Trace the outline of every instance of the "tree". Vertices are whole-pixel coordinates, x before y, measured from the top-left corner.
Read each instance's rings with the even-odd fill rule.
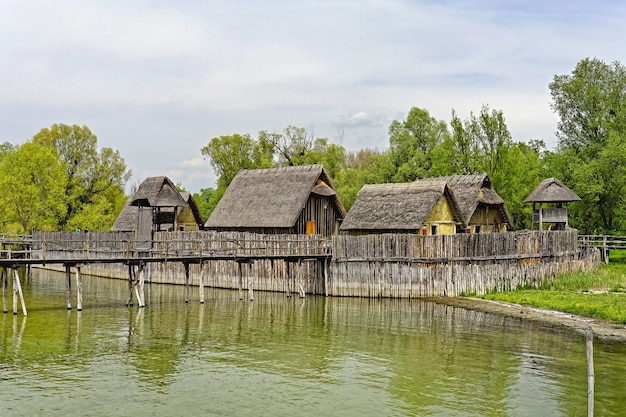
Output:
[[[622,168],[626,137],[626,68],[618,62],[607,64],[597,59],[586,58],[580,61],[570,75],[555,75],[553,82],[549,85],[553,101],[552,107],[559,117],[557,136],[559,141],[557,152],[549,158],[551,170],[561,176],[561,180],[572,185],[573,189],[583,200],[570,209],[571,224],[586,233],[612,233],[625,231],[626,221],[623,195],[625,190],[626,174]]]
[[[394,120],[390,125],[389,130],[390,152],[389,157],[396,169],[392,182],[406,182],[421,178],[430,176],[430,170],[432,166],[432,151],[450,136],[445,122],[432,118],[426,109],[412,107],[405,120],[401,122]]]
[[[64,196],[65,185],[67,181],[67,174],[56,153],[55,149],[50,147],[30,142],[6,152],[0,164],[0,206],[4,209],[0,210],[0,217],[3,231],[17,233],[30,233],[35,230],[46,231],[58,230],[59,220],[65,217],[66,211]]]
[[[48,129],[43,129],[32,138],[33,143],[53,147],[57,152],[59,162],[63,164],[67,173],[67,180],[64,193],[66,208],[65,215],[59,220],[59,227],[66,230],[73,229],[73,225],[79,221],[84,222],[80,227],[91,227],[93,231],[102,228],[107,229],[111,227],[116,216],[115,210],[121,210],[120,201],[126,183],[130,177],[131,173],[118,151],[106,147],[98,150],[97,138],[87,126],[56,124]],[[99,207],[104,211],[85,218],[85,208],[91,204]],[[113,218],[113,221],[103,223],[103,219]],[[74,218],[82,213],[79,219]]]

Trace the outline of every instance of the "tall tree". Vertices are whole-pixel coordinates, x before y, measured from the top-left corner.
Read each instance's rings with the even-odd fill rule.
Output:
[[[59,227],[63,229],[70,229],[78,220],[74,218],[83,212],[81,221],[89,220],[91,224],[83,224],[82,227],[88,226],[95,230],[101,228],[109,228],[113,223],[102,223],[102,219],[109,217],[114,219],[116,210],[120,209],[120,197],[131,174],[118,151],[106,147],[98,149],[97,136],[86,126],[56,124],[48,128],[43,129],[33,137],[33,143],[52,147],[57,150],[59,161],[64,164],[67,174],[67,181],[64,192],[66,207],[65,215],[59,220]],[[85,207],[93,204],[103,210],[110,207],[99,215],[85,217]]]
[[[58,230],[59,220],[65,217],[66,209],[64,198],[65,185],[67,181],[67,174],[63,165],[59,161],[55,149],[35,143],[27,142],[4,153],[0,166],[0,222],[4,231],[16,233],[30,233],[35,230],[44,231]]]
[[[557,152],[549,158],[550,168],[559,175],[564,182],[569,183],[582,200],[571,209],[572,225],[587,233],[613,233],[626,231],[626,214],[624,210],[624,198],[626,175],[622,168],[626,137],[626,68],[618,62],[607,64],[600,60],[585,58],[579,62],[571,74],[555,75],[553,82],[549,85],[553,101],[552,108],[560,117],[557,134],[559,142]]]
[[[397,169],[393,177],[393,182],[406,182],[429,176],[433,158],[432,151],[440,144],[450,136],[446,123],[431,116],[427,110],[413,107],[409,112],[405,120],[401,122],[394,120],[389,126],[390,159]]]

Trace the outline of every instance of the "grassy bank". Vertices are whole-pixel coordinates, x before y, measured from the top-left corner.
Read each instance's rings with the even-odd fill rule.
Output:
[[[540,288],[528,287],[518,288],[515,292],[494,293],[477,297],[491,300],[495,300],[531,306],[539,308],[559,311],[572,314],[626,324],[626,253],[611,253],[611,261],[608,265],[604,265],[593,271],[562,275],[549,282],[544,283]]]

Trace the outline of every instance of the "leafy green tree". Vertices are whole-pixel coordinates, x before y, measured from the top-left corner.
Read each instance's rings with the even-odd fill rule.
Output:
[[[202,188],[199,193],[194,193],[193,196],[196,203],[202,219],[206,221],[211,211],[215,207],[210,205],[213,196],[217,191],[213,188]]]
[[[59,226],[59,219],[63,219],[66,213],[65,196],[64,192],[67,176],[64,165],[59,160],[54,148],[31,142],[27,142],[4,153],[0,166],[0,206],[4,209],[0,210],[0,220],[3,230],[14,233],[30,233],[35,230],[44,231],[50,231],[57,230]]]
[[[131,174],[119,152],[107,147],[98,149],[97,138],[87,126],[56,124],[48,128],[43,129],[34,136],[32,141],[37,144],[53,147],[57,150],[59,162],[64,164],[67,174],[67,181],[65,185],[64,196],[66,210],[64,215],[59,222],[59,228],[68,230],[73,229],[73,225],[79,222],[84,222],[81,227],[89,227],[93,230],[110,228],[115,218],[115,210],[121,209],[119,201],[125,186]],[[94,210],[85,208],[91,204],[107,210],[86,218],[85,214]],[[109,223],[102,223],[103,219],[110,219],[112,216],[113,220]]]
[[[363,149],[363,150],[348,153],[346,159],[346,168],[335,175],[334,181],[339,197],[347,210],[351,208],[360,189],[366,184],[370,184],[389,183],[395,173],[395,168],[389,157],[389,152],[372,149]]]
[[[390,152],[389,157],[396,169],[392,182],[408,182],[420,178],[431,176],[430,171],[432,166],[433,150],[450,136],[446,123],[433,118],[426,109],[412,107],[405,120],[401,122],[394,120],[390,125],[389,130]]]
[[[584,233],[613,233],[626,231],[626,216],[624,200],[626,173],[623,169],[623,160],[626,138],[626,68],[618,62],[607,64],[600,60],[585,58],[579,62],[571,74],[555,75],[550,87],[553,102],[552,107],[560,117],[557,135],[559,141],[557,151],[548,158],[550,169],[567,184],[571,184],[574,191],[581,197],[582,201],[571,206],[570,213],[572,226],[579,228]]]

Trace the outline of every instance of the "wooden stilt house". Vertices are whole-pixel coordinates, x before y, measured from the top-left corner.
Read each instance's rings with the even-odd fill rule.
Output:
[[[135,231],[138,239],[151,239],[152,231],[199,230],[202,223],[196,204],[192,196],[183,197],[169,178],[162,176],[148,178],[142,182],[135,193],[130,196],[112,228],[113,231]]]
[[[533,208],[532,229],[544,230],[544,224],[548,224],[548,229],[561,230],[565,230],[568,226],[568,220],[567,203],[581,200],[580,197],[567,187],[560,181],[554,178],[549,178],[542,181],[524,201],[524,203],[533,203]],[[549,206],[544,208],[544,203]]]
[[[419,179],[414,182],[422,184],[437,183],[442,181],[446,182],[452,191],[461,211],[463,224],[467,227],[466,232],[475,233],[482,233],[503,232],[509,230],[514,230],[514,223],[504,201],[493,188],[491,180],[487,174],[474,174],[472,175],[458,175]]]
[[[427,183],[405,183],[366,185],[360,190],[354,203],[341,226],[341,232],[355,235],[377,233],[409,233],[429,235],[454,234],[465,229],[465,225],[461,210],[450,188],[445,181],[431,181]]]
[[[242,170],[236,175],[205,224],[205,229],[223,231],[246,231],[254,233],[279,234],[317,234],[327,237],[337,233],[340,224],[345,215],[345,210],[337,194],[330,177],[322,165],[311,165],[255,170]]]

